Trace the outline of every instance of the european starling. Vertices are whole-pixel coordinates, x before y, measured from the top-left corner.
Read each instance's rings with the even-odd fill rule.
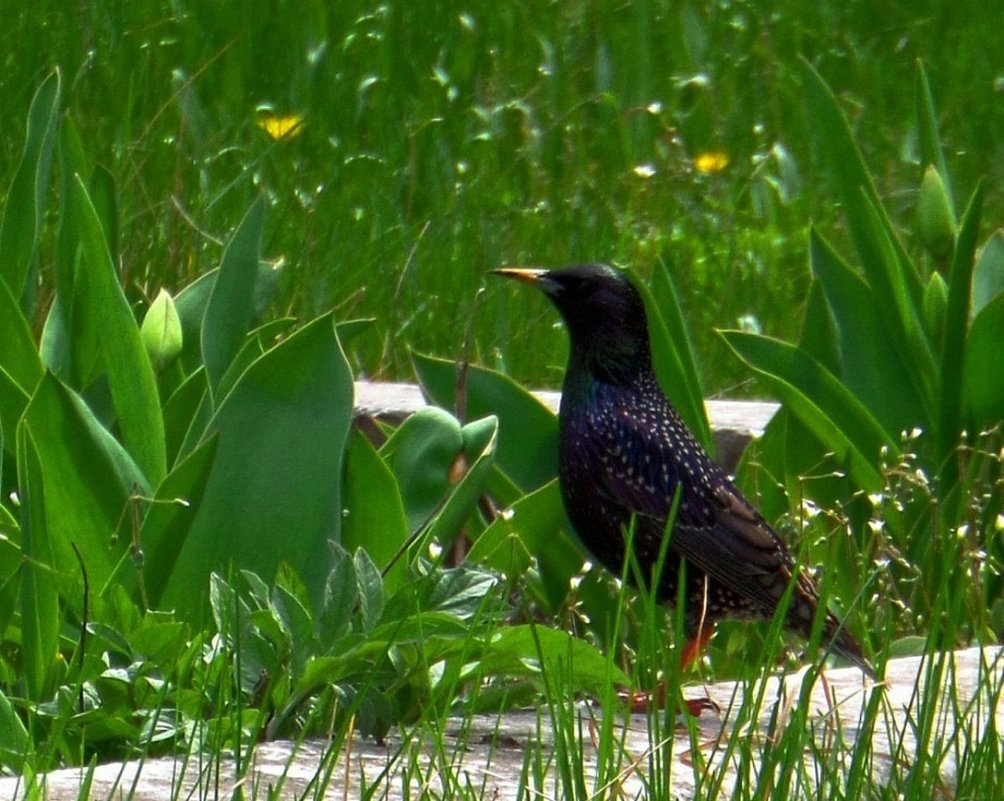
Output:
[[[796,567],[795,560],[778,535],[697,442],[663,392],[653,370],[644,304],[637,290],[622,272],[608,265],[589,264],[557,270],[503,268],[494,272],[534,285],[546,294],[562,315],[570,337],[570,353],[563,383],[559,417],[559,481],[566,512],[581,541],[595,557],[618,576],[623,571],[628,530],[633,523],[633,550],[639,566],[648,571],[656,564],[675,493],[681,494],[657,593],[660,602],[676,602],[681,562],[686,561],[684,666],[693,660],[710,637],[717,619],[771,619],[795,573],[795,586],[786,617],[786,627],[808,638],[820,600],[812,579]],[[831,649],[877,679],[859,644],[826,609],[822,631]]]

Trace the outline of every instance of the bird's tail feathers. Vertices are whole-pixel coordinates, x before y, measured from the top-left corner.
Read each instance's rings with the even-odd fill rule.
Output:
[[[838,618],[831,613],[827,613],[824,625],[824,639],[829,642],[828,649],[835,654],[848,660],[863,671],[869,678],[875,681],[880,681],[881,677],[864,655],[860,644],[846,629]]]

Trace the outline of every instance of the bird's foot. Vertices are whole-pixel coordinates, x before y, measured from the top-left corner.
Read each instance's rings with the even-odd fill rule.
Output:
[[[620,699],[626,703],[632,713],[646,713],[650,708],[666,709],[666,688],[664,682],[659,682],[654,692],[622,690],[619,694]],[[721,712],[719,705],[706,694],[700,697],[682,699],[682,710],[692,717],[700,717],[703,712],[711,711],[717,714]]]

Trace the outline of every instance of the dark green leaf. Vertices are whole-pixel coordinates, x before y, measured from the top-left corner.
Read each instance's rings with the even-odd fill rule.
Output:
[[[36,701],[44,699],[52,689],[51,684],[57,664],[59,625],[59,594],[60,576],[53,540],[47,518],[50,513],[43,469],[30,426],[23,422],[17,431],[18,476],[21,504],[20,526],[25,560],[22,574],[20,607],[22,624],[21,656],[26,694],[29,699]]]
[[[155,377],[134,316],[121,287],[109,253],[105,236],[83,183],[78,178],[73,195],[76,219],[80,222],[81,261],[74,286],[74,321],[93,334],[99,349],[93,356],[99,356],[102,372],[106,375],[123,443],[152,484],[159,483],[167,471],[163,424]]]
[[[344,476],[344,515],[341,537],[342,546],[351,553],[363,547],[381,570],[386,570],[408,538],[409,530],[403,504],[393,474],[370,443],[360,432],[356,431],[351,438],[347,449]],[[393,592],[406,578],[406,560],[398,560],[384,577],[388,592]]]
[[[328,541],[339,537],[342,505],[340,488],[343,454],[353,414],[353,379],[334,331],[330,314],[313,321],[272,348],[244,371],[207,426],[206,436],[219,435],[220,442],[204,498],[178,560],[163,603],[196,613],[204,612],[205,582],[211,570],[222,570],[229,564],[271,577],[283,560],[289,561],[319,606],[328,569]]]
[[[0,765],[19,774],[26,758],[32,751],[32,740],[14,706],[4,692],[0,690]]]
[[[4,343],[0,351],[0,366],[20,389],[29,396],[33,391],[42,374],[42,366],[35,345],[29,324],[22,312],[17,301],[4,282],[0,281],[0,342]]]
[[[548,612],[556,613],[567,596],[572,578],[581,571],[584,559],[584,549],[567,534],[570,530],[556,479],[526,495],[492,523],[475,541],[468,555],[470,561],[482,563],[512,578],[523,576]],[[525,574],[531,558],[536,560],[539,576],[539,581]]]
[[[21,161],[8,189],[0,230],[0,278],[7,286],[11,294],[20,300],[29,291],[26,285],[35,262],[51,163],[52,151],[57,128],[61,93],[61,74],[56,70],[48,76],[35,93],[29,112],[25,145]]]
[[[922,405],[925,419],[936,420],[936,392],[938,370],[931,344],[926,335],[921,320],[923,290],[916,272],[906,256],[900,254],[901,248],[883,208],[872,204],[866,194],[859,196],[857,212],[862,221],[863,235],[867,243],[859,255],[876,304],[884,314],[891,345],[896,349]]]
[[[138,538],[140,552],[138,561],[122,561],[118,571],[118,580],[133,590],[133,597],[142,597],[145,593],[147,604],[157,607],[165,589],[173,579],[175,564],[186,542],[201,505],[217,449],[218,439],[212,438],[203,443],[173,468],[158,488],[152,502],[138,501],[145,509]],[[204,592],[204,587],[197,587],[192,592]]]
[[[1004,420],[1004,361],[1002,357],[1002,344],[1004,340],[1004,293],[1000,293],[982,309],[973,322],[966,345],[964,361],[964,388],[963,393],[970,434],[974,435],[986,428]]]
[[[208,401],[205,402],[204,415],[200,417],[199,412],[207,393],[206,376],[205,371],[200,368],[191,374],[170,396],[164,405],[163,412],[165,430],[166,452],[169,464],[174,465],[182,454],[182,445],[189,437],[194,445],[205,429],[210,413]]]
[[[998,229],[989,239],[980,252],[973,276],[973,291],[971,313],[974,317],[995,297],[1004,291],[1004,231]]]
[[[408,417],[380,449],[380,454],[394,473],[407,516],[409,530],[414,531],[430,518],[450,489],[450,471],[463,448],[463,438],[460,424],[452,415],[435,407],[427,407]]]
[[[332,543],[331,570],[326,578],[322,609],[319,619],[320,634],[323,647],[328,647],[335,641],[349,633],[351,627],[352,615],[359,601],[359,590],[352,557],[346,549],[336,543]]]
[[[737,331],[726,331],[721,334],[738,356],[760,374],[788,408],[805,423],[846,468],[857,485],[869,491],[876,491],[882,484],[879,466],[883,448],[894,457],[898,454],[898,447],[869,412],[840,381],[810,356],[795,346],[769,338]]]
[[[353,556],[353,564],[358,590],[358,595],[363,628],[368,632],[379,622],[383,612],[384,594],[384,587],[380,571],[364,549],[358,549]]]
[[[553,412],[528,391],[503,374],[483,367],[469,366],[466,379],[467,413],[472,420],[494,414],[499,418],[499,439],[497,461],[500,468],[524,490],[529,491],[552,479],[557,473],[557,419]],[[412,361],[419,381],[432,402],[445,409],[454,410],[458,368],[455,362],[412,352]]]
[[[45,374],[25,412],[23,422],[31,428],[33,445],[43,469],[46,527],[58,569],[74,576],[80,571],[70,543],[75,543],[83,555],[89,579],[94,587],[107,581],[126,548],[126,543],[114,540],[127,498],[134,493],[149,494],[150,489],[143,474],[118,442],[100,424],[79,397],[50,373]]]
[[[201,329],[202,352],[211,392],[215,393],[222,377],[241,347],[252,322],[254,291],[259,261],[264,221],[264,200],[260,198],[255,201],[234,233],[226,249],[206,307]]]
[[[448,474],[448,481],[453,487],[428,527],[424,538],[436,541],[446,548],[450,547],[460,533],[463,525],[475,510],[478,499],[483,491],[494,461],[498,422],[496,417],[492,416],[466,424],[462,430],[462,460],[455,460]],[[416,549],[421,552],[421,542]]]
[[[899,434],[916,426],[927,427],[917,392],[897,350],[890,346],[887,315],[880,307],[865,281],[848,266],[814,230],[810,237],[810,267],[824,293],[830,314],[835,323],[838,339],[841,377],[848,388],[881,423],[891,437],[898,438]]]
[[[946,458],[957,445],[962,425],[963,393],[963,375],[966,341],[969,325],[973,274],[983,195],[982,182],[977,187],[963,217],[954,253],[950,272],[943,344],[941,352],[940,399],[940,416],[938,422],[939,460]],[[1002,336],[1000,342],[1004,344],[1004,329],[1000,329]]]

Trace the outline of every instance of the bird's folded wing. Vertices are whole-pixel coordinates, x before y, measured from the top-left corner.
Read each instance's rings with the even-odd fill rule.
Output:
[[[681,501],[671,533],[670,547],[703,572],[734,590],[770,608],[776,605],[792,573],[791,560],[778,536],[718,469],[709,463],[705,467],[707,480],[686,481],[681,478],[690,475],[680,455],[625,420],[623,453],[627,454],[633,475],[644,475],[644,481],[626,481],[616,472],[608,472],[603,478],[604,493],[609,500],[634,513],[638,518],[640,530],[647,536],[661,537],[678,485],[683,484]]]

